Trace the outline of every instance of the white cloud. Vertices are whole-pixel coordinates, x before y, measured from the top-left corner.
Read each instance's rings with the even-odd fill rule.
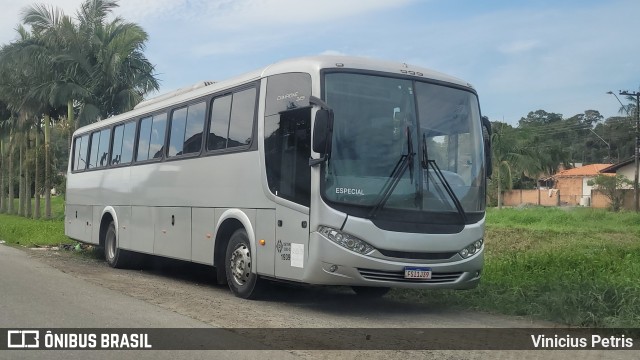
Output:
[[[0,11],[0,44],[8,43],[17,39],[17,34],[15,30],[18,24],[21,23],[22,14],[22,10],[27,7],[36,3],[43,3],[48,5],[52,5],[63,10],[66,15],[75,15],[76,11],[79,7],[81,0],[58,0],[53,4],[44,0],[43,1],[25,0],[15,0],[11,1],[4,1],[2,4],[2,11]]]
[[[525,52],[529,52],[535,49],[540,46],[540,41],[536,40],[516,40],[500,46],[498,48],[499,51],[506,54],[517,54]]]
[[[258,25],[270,24],[278,26],[326,23],[336,19],[348,17],[389,8],[400,7],[417,0],[353,0],[349,1],[339,0],[310,1],[294,0],[158,0],[139,0],[133,1],[121,2],[122,13],[139,20],[157,18],[171,19],[176,18],[203,22],[212,28],[250,30]],[[292,28],[291,32],[307,33],[308,29]]]

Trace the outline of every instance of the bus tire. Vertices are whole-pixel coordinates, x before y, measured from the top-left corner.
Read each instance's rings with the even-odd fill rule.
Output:
[[[115,225],[113,221],[111,221],[108,226],[105,236],[104,245],[104,249],[105,259],[109,266],[115,268],[122,268],[126,267],[129,254],[124,251],[120,249],[117,243],[117,237],[116,232]]]
[[[379,298],[385,295],[390,291],[390,287],[378,287],[356,286],[352,286],[352,290],[359,296],[367,298]]]
[[[225,261],[225,271],[229,287],[235,296],[246,299],[256,299],[262,291],[264,280],[259,279],[258,275],[251,270],[255,265],[251,257],[251,249],[249,239],[244,229],[237,229],[231,236],[227,246]]]

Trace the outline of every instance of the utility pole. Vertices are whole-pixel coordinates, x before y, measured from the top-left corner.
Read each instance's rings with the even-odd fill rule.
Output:
[[[636,116],[635,142],[634,151],[635,166],[634,187],[634,208],[637,213],[639,210],[639,196],[638,192],[639,170],[639,153],[638,149],[640,144],[640,92],[619,91],[620,95],[635,97],[636,101],[636,106],[635,110]]]

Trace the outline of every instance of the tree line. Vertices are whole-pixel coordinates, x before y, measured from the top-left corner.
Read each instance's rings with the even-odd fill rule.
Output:
[[[616,116],[605,119],[597,110],[588,110],[565,119],[561,114],[539,110],[530,112],[519,120],[517,126],[499,121],[492,121],[492,151],[494,170],[489,192],[490,203],[501,205],[501,190],[514,188],[519,189],[532,189],[536,187],[538,179],[552,176],[561,168],[571,168],[576,164],[609,163],[613,164],[633,156],[635,144],[635,102],[633,98],[627,98],[628,104],[621,107],[619,112],[628,116]]]
[[[45,198],[45,218],[51,218],[50,198],[52,185],[57,185],[58,191],[64,190],[64,176],[57,175],[65,171],[72,134],[76,128],[130,110],[143,99],[145,95],[160,88],[154,71],[154,67],[144,54],[148,34],[138,25],[110,15],[118,5],[116,0],[85,0],[74,16],[65,15],[60,9],[37,3],[23,9],[21,22],[17,27],[17,40],[0,46],[0,211],[36,218],[40,217],[40,198]],[[14,203],[15,195],[19,198],[17,209]],[[35,198],[33,209],[30,198]]]

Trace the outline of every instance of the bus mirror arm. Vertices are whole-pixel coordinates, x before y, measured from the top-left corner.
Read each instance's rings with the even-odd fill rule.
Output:
[[[322,109],[327,110],[331,110],[331,109],[323,100],[319,98],[314,96],[310,96],[309,98],[309,102],[313,107],[313,105],[318,106]]]
[[[321,100],[312,96],[310,102],[318,105],[322,108],[316,112],[313,130],[312,140],[312,150],[320,154],[321,155],[319,159],[309,158],[309,166],[315,166],[328,160],[331,156],[333,124],[334,115],[332,110]]]

